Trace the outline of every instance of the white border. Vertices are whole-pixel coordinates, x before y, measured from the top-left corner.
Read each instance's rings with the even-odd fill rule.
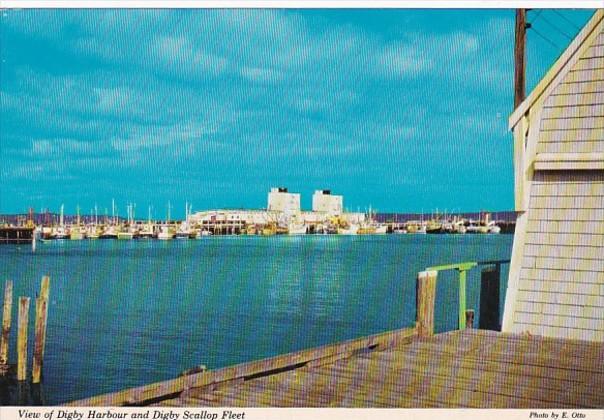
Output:
[[[450,420],[491,420],[499,418],[509,420],[528,420],[534,418],[540,418],[573,420],[579,413],[581,420],[602,420],[602,410],[598,409],[476,409],[421,409],[323,408],[259,408],[195,407],[144,407],[140,408],[128,407],[0,407],[0,418],[8,420],[27,420],[25,416],[19,414],[19,409],[38,414],[38,420],[65,420],[70,418],[64,415],[78,413],[77,419],[88,419],[89,411],[93,410],[99,413],[108,413],[117,414],[125,420],[132,419],[132,413],[148,413],[148,419],[163,419],[157,413],[165,415],[165,419],[177,420],[194,419],[215,420],[272,420],[297,419],[306,420],[431,420],[443,418]],[[185,410],[194,415],[185,416]],[[235,414],[229,419],[228,412]],[[118,416],[110,416],[105,418],[117,418]],[[62,417],[60,411],[65,413]]]
[[[604,8],[604,1],[600,0],[486,0],[426,0],[422,1],[412,0],[262,0],[178,0],[171,1],[163,0],[62,0],[0,0],[0,8],[303,8],[365,8],[369,9],[390,8],[446,9],[457,8],[491,9],[510,8],[562,8],[589,9]]]

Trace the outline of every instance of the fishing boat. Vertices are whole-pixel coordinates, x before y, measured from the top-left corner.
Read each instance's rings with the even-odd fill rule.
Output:
[[[188,239],[195,236],[194,232],[190,229],[189,222],[190,209],[188,201],[185,206],[185,219],[180,225],[178,229],[175,234],[175,239]]]
[[[291,235],[302,235],[306,234],[307,229],[305,225],[303,224],[290,224],[288,229],[288,233]]]
[[[338,234],[345,235],[357,235],[359,230],[359,225],[354,224],[350,224],[350,225],[346,227],[342,227],[338,228]]]
[[[43,228],[42,226],[41,239],[42,240],[48,240],[52,238],[53,228],[49,226],[44,226]]]
[[[59,225],[58,227],[54,227],[51,233],[51,238],[55,240],[64,240],[69,238],[69,234],[64,224],[64,205],[62,204],[60,208],[60,216]]]
[[[51,238],[55,240],[64,240],[69,239],[70,235],[69,234],[64,226],[59,226],[54,228],[52,234],[51,233]]]
[[[453,225],[453,233],[461,234],[465,234],[467,231],[467,229],[463,221],[464,220],[457,220]]]
[[[466,232],[469,234],[475,234],[479,233],[481,234],[488,233],[489,229],[487,226],[477,221],[470,219],[470,220],[466,222]]]
[[[120,234],[124,235],[123,239],[135,239],[139,237],[139,229],[135,221],[135,210],[136,204],[129,203],[128,208],[128,226],[127,231],[118,233],[118,239],[120,239]]]
[[[94,239],[99,239],[99,235],[100,236],[96,225],[91,225],[93,226],[89,226],[86,233],[86,237],[89,239],[96,240]]]
[[[188,230],[182,230],[180,229],[176,231],[175,236],[176,239],[189,239],[193,234]]]
[[[99,239],[117,239],[118,234],[116,226],[112,225],[108,225],[110,226],[105,226],[101,234],[99,235]]]
[[[169,227],[170,221],[171,202],[168,202],[167,207],[167,215],[166,224],[165,224],[160,227],[160,231],[158,232],[157,239],[162,240],[170,240],[174,238],[174,234],[173,230]]]
[[[205,229],[200,229],[199,231],[198,229],[195,235],[195,239],[201,239],[204,237],[211,236],[212,234],[211,232]]]
[[[77,219],[76,224],[71,226],[70,229],[70,240],[83,240],[85,236],[86,231],[85,230],[81,225],[80,213],[80,209],[79,204],[76,209],[77,215]]]
[[[388,226],[384,224],[380,224],[376,226],[375,231],[376,234],[386,234],[388,229]]]
[[[372,210],[371,205],[367,214],[366,221],[360,224],[357,233],[358,235],[377,234],[386,234],[389,227],[385,224],[378,223],[375,217],[376,213]]]
[[[376,229],[375,226],[367,225],[363,225],[358,228],[357,233],[359,235],[375,234],[376,233]]]
[[[153,226],[151,225],[145,225],[145,227],[141,230],[138,232],[138,236],[142,239],[152,239],[154,235],[153,228]]]
[[[408,221],[405,225],[407,232],[411,234],[426,234],[427,232],[426,226],[426,222],[422,221]]]
[[[95,203],[94,210],[94,223],[90,224],[86,227],[86,232],[85,234],[87,239],[98,239],[99,237],[98,216],[98,209],[96,204]],[[91,216],[92,218],[92,213]]]
[[[501,228],[493,221],[492,221],[487,224],[488,232],[490,234],[498,234],[501,232]]]
[[[262,228],[262,236],[271,236],[276,235],[277,232],[277,228],[275,224],[269,224]]]
[[[149,206],[148,209],[148,219],[147,223],[138,233],[140,238],[145,239],[149,239],[153,238],[154,234],[154,230],[153,225],[151,221],[151,206]]]
[[[129,230],[124,230],[126,231],[121,231],[117,232],[117,239],[120,240],[130,240],[134,238],[134,232],[133,232]]]
[[[69,239],[72,240],[83,240],[85,237],[85,230],[81,227],[78,225],[76,226],[72,226],[70,229]]]
[[[162,226],[159,233],[158,234],[157,239],[162,240],[170,240],[174,238],[174,234],[169,227],[170,226],[165,225],[163,226]]]
[[[437,220],[429,220],[426,225],[426,233],[431,234],[436,234],[443,233],[443,226],[441,222]]]

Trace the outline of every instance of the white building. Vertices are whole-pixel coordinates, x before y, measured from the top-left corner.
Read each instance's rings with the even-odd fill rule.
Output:
[[[272,188],[268,195],[268,212],[272,211],[281,212],[287,215],[299,214],[301,210],[300,197],[300,193],[292,193],[288,192],[287,188]]]
[[[224,209],[222,210],[215,210],[201,211],[190,215],[188,220],[190,224],[199,226],[212,225],[219,225],[223,224],[228,225],[260,225],[265,224],[271,221],[271,214],[264,210],[250,210]]]
[[[330,190],[316,190],[313,195],[312,200],[312,211],[315,212],[325,213],[331,216],[341,215],[343,212],[343,196],[339,195],[332,195]]]
[[[291,224],[304,225],[313,225],[326,223],[336,217],[350,224],[361,224],[365,222],[366,215],[362,213],[343,213],[343,197],[332,195],[326,190],[316,191],[313,197],[313,211],[301,211],[300,200],[300,193],[290,193],[284,188],[272,188],[268,195],[268,210],[232,209],[221,209],[201,211],[189,215],[187,220],[191,226],[212,231],[216,229],[221,232],[237,232],[248,226],[259,226],[268,225],[287,226]]]

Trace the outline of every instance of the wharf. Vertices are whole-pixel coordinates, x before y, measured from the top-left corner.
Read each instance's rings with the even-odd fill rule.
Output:
[[[33,233],[34,229],[30,227],[0,227],[0,244],[22,244],[31,243],[33,238]]]
[[[495,331],[465,329],[420,338],[415,327],[225,368],[191,375],[142,387],[74,402],[70,404],[79,406],[100,405],[108,406],[123,405],[238,407],[401,407],[550,408],[604,408],[604,364],[604,344],[600,343],[501,333]]]

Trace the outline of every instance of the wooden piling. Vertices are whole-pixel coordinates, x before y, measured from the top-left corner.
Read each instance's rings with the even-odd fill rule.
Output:
[[[5,288],[3,306],[3,311],[2,330],[0,340],[0,365],[4,365],[8,364],[8,360],[9,340],[11,325],[12,304],[13,296],[13,282],[9,280],[5,284]]]
[[[28,318],[30,299],[29,297],[20,297],[19,303],[18,326],[17,351],[18,351],[17,366],[17,380],[22,381],[26,380],[27,364],[27,345],[28,323]]]
[[[48,301],[49,297],[50,277],[48,276],[43,276],[42,278],[40,292],[40,298],[44,299],[44,300]]]
[[[45,336],[44,331],[46,327],[47,301],[46,301],[40,297],[36,299],[35,337],[32,370],[32,383],[36,384],[40,383],[43,360],[43,353],[45,341]]]
[[[475,313],[474,310],[470,309],[471,310],[466,310],[465,316],[466,324],[466,329],[472,329],[474,324]]]
[[[434,315],[436,288],[437,271],[426,271],[418,273],[416,293],[416,310],[417,332],[419,337],[428,337],[434,335]]]
[[[40,293],[40,297],[36,299],[35,337],[34,348],[32,372],[32,382],[36,384],[40,383],[41,379],[43,361],[46,336],[46,330],[48,310],[48,301],[49,295],[50,279],[47,275],[42,278]]]
[[[40,293],[40,298],[44,300],[46,303],[43,315],[44,320],[43,327],[41,331],[41,358],[43,359],[44,354],[45,350],[46,332],[46,328],[48,313],[49,300],[50,278],[49,276],[44,276],[42,279]]]
[[[501,331],[500,318],[500,309],[499,305],[500,297],[500,263],[483,269],[481,273],[480,303],[479,318],[479,328],[497,331]]]

